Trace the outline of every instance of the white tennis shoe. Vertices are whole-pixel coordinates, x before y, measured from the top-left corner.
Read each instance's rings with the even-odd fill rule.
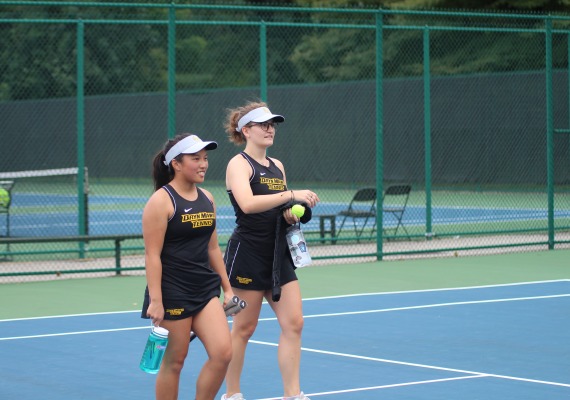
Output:
[[[301,392],[299,395],[293,397],[289,397],[283,399],[285,400],[310,400],[310,398],[303,394],[305,393]]]
[[[226,394],[222,395],[221,400],[245,400],[242,394],[243,393],[235,393],[230,397],[226,397]]]
[[[231,396],[232,397],[227,397],[226,394],[222,395],[221,400],[245,400],[242,393],[236,393]],[[289,397],[285,399],[287,400],[310,400],[310,398],[306,396],[302,391],[299,395],[293,397]]]

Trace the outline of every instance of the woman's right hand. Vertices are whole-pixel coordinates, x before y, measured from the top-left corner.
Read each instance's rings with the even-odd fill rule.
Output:
[[[151,320],[152,325],[155,326],[159,326],[162,321],[163,321],[164,317],[164,308],[162,303],[161,302],[151,301],[147,311],[147,315]]]
[[[304,202],[311,208],[315,207],[316,205],[320,200],[317,194],[314,192],[310,190],[293,190],[293,200],[297,201]]]

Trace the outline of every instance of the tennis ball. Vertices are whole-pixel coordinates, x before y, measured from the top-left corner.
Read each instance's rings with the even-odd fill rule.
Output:
[[[4,206],[4,207],[8,206],[8,205],[10,201],[10,196],[9,192],[5,189],[4,188],[0,188],[0,206]]]
[[[292,214],[300,218],[301,217],[304,215],[305,209],[302,205],[298,204],[296,204],[292,206],[291,210]]]

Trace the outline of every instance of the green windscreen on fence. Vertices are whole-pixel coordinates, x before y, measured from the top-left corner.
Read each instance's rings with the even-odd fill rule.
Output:
[[[399,258],[421,253],[449,255],[510,249],[524,250],[567,246],[570,226],[570,135],[569,92],[570,16],[389,10],[138,4],[0,2],[0,119],[2,123],[0,174],[75,168],[88,170],[88,181],[80,175],[39,180],[12,179],[9,207],[0,202],[0,276],[102,272],[123,273],[144,268],[141,220],[143,206],[152,193],[151,160],[173,134],[189,132],[220,144],[209,156],[210,164],[204,186],[214,194],[218,208],[218,234],[223,247],[236,224],[224,186],[227,161],[242,149],[228,142],[223,126],[227,109],[251,100],[266,100],[272,111],[286,116],[268,153],[283,162],[290,188],[315,190],[321,199],[305,229],[315,261],[337,258]],[[360,188],[373,189],[373,202],[352,205],[365,218],[345,214]],[[405,196],[388,196],[390,186],[412,188]],[[52,206],[53,197],[62,201]]]

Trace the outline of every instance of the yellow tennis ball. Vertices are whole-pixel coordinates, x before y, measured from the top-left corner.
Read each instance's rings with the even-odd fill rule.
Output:
[[[299,204],[296,204],[292,206],[291,210],[292,214],[300,218],[301,217],[303,216],[305,211],[305,207]]]
[[[10,196],[9,192],[5,189],[4,188],[0,188],[0,206],[7,207],[10,201]]]

